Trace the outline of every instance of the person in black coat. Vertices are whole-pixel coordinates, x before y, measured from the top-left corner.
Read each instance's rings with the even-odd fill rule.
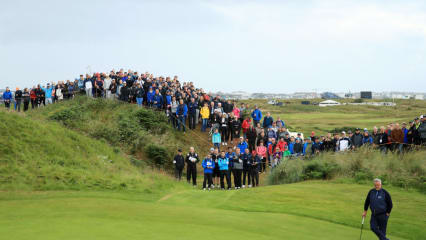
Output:
[[[190,147],[190,152],[186,155],[186,159],[185,160],[187,164],[187,180],[189,184],[192,176],[192,182],[193,186],[196,186],[197,170],[196,166],[199,161],[199,158],[197,153],[195,153],[195,151],[193,147]]]
[[[180,149],[179,149],[177,154],[174,158],[173,163],[175,167],[175,176],[178,181],[180,181],[182,176],[182,173],[184,168],[185,162],[184,158],[182,154],[182,150]]]
[[[364,205],[364,210],[361,216],[365,217],[367,213],[368,208],[370,207],[372,214],[371,212],[370,226],[371,230],[375,233],[380,240],[387,240],[386,236],[387,224],[393,205],[392,200],[390,194],[386,190],[382,188],[382,184],[380,179],[375,179],[374,184],[375,188],[371,189],[368,193]]]

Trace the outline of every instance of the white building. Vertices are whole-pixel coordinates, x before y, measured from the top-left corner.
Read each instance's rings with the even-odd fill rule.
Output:
[[[333,100],[326,100],[319,103],[320,108],[321,107],[332,106],[342,105],[338,102]]]

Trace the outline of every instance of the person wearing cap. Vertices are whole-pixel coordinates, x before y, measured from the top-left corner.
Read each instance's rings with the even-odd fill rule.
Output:
[[[23,93],[22,92],[19,88],[16,88],[15,95],[15,111],[16,109],[19,113],[21,109],[22,97]]]
[[[2,97],[3,97],[4,102],[5,106],[5,108],[10,109],[10,105],[12,98],[12,93],[10,91],[9,87],[6,87],[6,91],[4,92]]]
[[[426,114],[424,115],[422,115],[422,121],[418,128],[418,130],[420,137],[421,143],[422,145],[426,145]]]
[[[46,88],[43,88],[43,89],[45,92],[46,104],[52,104],[53,102],[52,94],[53,92],[53,86],[51,86],[48,82]]]
[[[371,208],[370,228],[376,235],[380,240],[389,240],[386,236],[387,227],[387,223],[389,219],[393,206],[392,200],[390,194],[386,190],[382,188],[382,184],[381,180],[376,178],[374,181],[374,188],[369,191],[367,195],[366,199],[364,203],[364,210],[362,214],[364,218],[367,214],[368,208]]]
[[[235,151],[235,155],[232,159],[232,173],[234,176],[234,183],[235,189],[239,189],[242,187],[241,180],[241,176],[243,172],[243,162],[241,153],[239,148],[236,148]]]
[[[338,142],[338,150],[341,152],[346,151],[352,148],[352,141],[346,136],[346,132],[342,130],[341,137]]]
[[[353,149],[358,148],[360,148],[362,146],[363,142],[362,140],[363,138],[362,134],[360,133],[360,129],[358,128],[356,128],[355,133],[351,136],[352,146]]]
[[[192,182],[193,186],[196,186],[197,170],[196,166],[199,161],[199,158],[197,153],[195,152],[194,147],[190,147],[189,153],[186,156],[186,160],[185,158],[187,169],[187,182],[190,183],[192,177]]]
[[[367,146],[371,146],[373,143],[373,139],[370,135],[368,131],[364,131],[364,135],[362,139],[362,144]]]
[[[206,190],[206,187],[208,187],[209,192],[213,184],[212,180],[212,176],[213,170],[215,167],[215,163],[212,159],[212,155],[210,154],[208,154],[204,160],[202,162],[202,166],[204,169],[204,175],[203,186],[203,190]],[[206,185],[207,184],[209,185]]]
[[[173,162],[173,163],[175,167],[175,176],[178,181],[180,181],[182,177],[182,174],[185,164],[184,158],[182,154],[182,150],[180,149],[178,149],[177,155],[175,155]]]
[[[251,116],[253,120],[253,126],[256,126],[258,122],[259,123],[262,118],[262,113],[258,107],[259,106],[255,105],[255,108],[251,114]]]

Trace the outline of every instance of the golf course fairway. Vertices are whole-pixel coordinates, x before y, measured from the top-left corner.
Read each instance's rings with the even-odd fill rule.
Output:
[[[372,186],[319,181],[311,181],[302,183],[228,191],[203,191],[180,184],[168,191],[156,193],[101,192],[79,191],[7,192],[0,192],[0,239],[53,239],[192,239],[359,239],[363,203],[366,193]],[[426,234],[426,202],[423,194],[397,188],[387,188],[393,198],[394,206],[388,226],[389,239],[422,239]],[[369,229],[369,214],[364,225],[363,239],[377,239]]]

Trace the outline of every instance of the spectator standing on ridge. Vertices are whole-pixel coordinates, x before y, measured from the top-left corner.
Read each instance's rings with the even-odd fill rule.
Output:
[[[356,128],[355,133],[351,136],[352,148],[354,149],[359,148],[361,147],[363,142],[362,141],[363,137],[361,133],[360,134],[360,129],[358,128]]]
[[[270,112],[267,112],[267,113],[263,120],[263,128],[267,129],[268,128],[271,126],[272,126],[272,124],[274,121],[272,117],[271,116]]]
[[[188,111],[187,105],[185,104],[184,103],[182,99],[180,99],[179,104],[177,108],[176,113],[178,121],[178,130],[180,131],[182,126],[183,133],[184,132],[186,132],[186,128],[185,126],[187,113]]]
[[[29,93],[28,88],[25,88],[22,97],[23,95],[24,108],[24,112],[28,110],[29,106],[30,98],[30,91]]]
[[[20,112],[21,108],[22,98],[23,93],[22,92],[19,88],[16,88],[15,95],[15,102],[17,111]]]
[[[194,130],[196,125],[196,112],[198,108],[198,102],[195,101],[195,98],[192,97],[190,100],[190,102],[188,104],[188,121],[189,129],[190,129]]]
[[[388,147],[388,135],[386,131],[384,126],[382,126],[380,127],[379,140],[379,146],[380,150],[384,153],[387,153]]]
[[[344,131],[341,133],[341,137],[338,143],[338,147],[339,151],[344,152],[342,151],[346,151],[350,149],[351,149],[352,145],[352,144],[351,140],[347,137],[346,138],[346,134]]]
[[[180,149],[178,149],[178,153],[177,154],[174,158],[173,163],[175,167],[175,176],[178,181],[180,181],[182,176],[182,173],[184,168],[185,162],[184,158],[182,154],[182,150]]]
[[[398,150],[399,153],[402,153],[403,147],[404,138],[404,134],[402,130],[401,131],[400,126],[397,122],[394,126],[393,130],[391,132],[391,140],[393,147],[394,150]]]
[[[201,131],[204,132],[205,132],[208,126],[208,121],[210,116],[210,112],[207,101],[206,103],[203,104],[203,106],[200,111],[201,116],[202,120],[202,124]]]
[[[252,156],[249,149],[247,147],[244,151],[244,153],[241,158],[242,158],[243,164],[243,175],[242,184],[242,188],[245,188],[246,180],[246,176],[247,178],[247,183],[251,188],[251,179],[250,172],[252,160]]]
[[[251,116],[253,119],[253,126],[254,126],[258,125],[256,124],[259,123],[262,118],[262,113],[258,108],[256,104],[255,107],[255,108],[252,113]]]
[[[4,101],[5,107],[6,108],[9,110],[10,109],[10,105],[12,98],[12,93],[10,91],[9,87],[6,87],[6,91],[2,94],[4,95],[2,96]]]
[[[196,186],[197,170],[196,166],[199,161],[199,158],[197,153],[195,152],[194,147],[190,147],[190,151],[187,155],[186,157],[187,173],[187,182],[190,183],[192,176],[192,182],[193,186]]]

